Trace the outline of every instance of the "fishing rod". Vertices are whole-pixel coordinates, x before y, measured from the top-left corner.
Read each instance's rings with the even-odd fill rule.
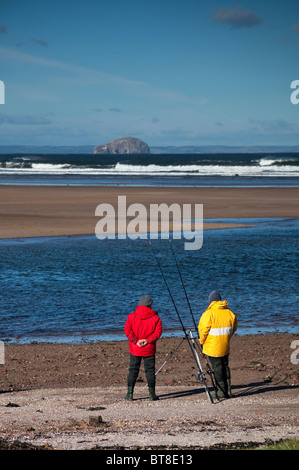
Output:
[[[166,364],[173,356],[175,353],[179,348],[183,342],[187,338],[183,337],[181,341],[176,347],[173,351],[170,352],[168,356],[164,362],[156,372],[155,375],[156,377],[158,373],[159,373]],[[146,384],[142,390],[143,391],[147,386]]]
[[[185,295],[189,308],[191,316],[193,320],[194,326],[199,340],[199,337],[197,325],[193,313],[189,299],[181,273],[177,260],[177,258],[171,241],[169,238],[169,241],[177,269],[181,282]],[[204,359],[206,364],[207,372],[209,374],[212,384],[213,387],[217,397],[217,389],[214,376],[214,373],[208,361],[207,356],[203,353],[202,346],[198,341],[200,351]],[[191,337],[193,337],[192,334]]]
[[[180,322],[181,326],[186,338],[194,358],[199,370],[198,375],[199,380],[203,383],[207,396],[210,402],[213,403],[213,399],[212,398],[205,380],[203,372],[197,352],[196,345],[192,333],[188,335],[178,310],[170,289],[159,261],[150,240],[149,239],[149,244],[151,248],[158,266],[165,284],[171,299],[176,312]],[[191,336],[191,341],[189,340]]]
[[[177,269],[181,282],[184,292],[188,305],[192,319],[193,319],[194,326],[196,331],[197,331],[197,326],[193,313],[189,299],[188,295],[187,294],[183,279],[181,273],[177,260],[177,258],[175,254],[171,240],[169,238],[169,241],[174,259],[176,264]]]
[[[160,264],[150,240],[149,239],[149,243],[153,252],[155,258],[158,266],[159,268],[164,281],[169,294],[175,309],[180,322],[183,330],[187,338],[187,336],[188,336],[180,315],[177,308],[169,287],[167,282]]]

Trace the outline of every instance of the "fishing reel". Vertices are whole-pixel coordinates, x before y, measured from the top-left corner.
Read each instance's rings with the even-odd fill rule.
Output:
[[[199,371],[198,373],[198,377],[199,381],[203,383],[205,382],[205,378],[203,372]]]

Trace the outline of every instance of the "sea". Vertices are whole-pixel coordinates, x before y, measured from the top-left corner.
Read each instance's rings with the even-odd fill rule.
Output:
[[[0,184],[60,185],[87,185],[156,186],[234,186],[238,187],[249,186],[297,186],[299,174],[299,153],[247,154],[229,153],[224,154],[158,154],[136,155],[54,154],[0,154]]]
[[[162,319],[164,337],[184,335],[181,320],[186,330],[195,328],[203,311],[207,308],[209,292],[218,290],[238,319],[237,335],[264,334],[276,332],[298,333],[299,314],[298,303],[298,240],[299,218],[244,218],[225,220],[226,222],[242,224],[247,227],[204,230],[202,247],[198,250],[184,250],[184,239],[177,239],[170,234],[168,239],[160,238],[156,240],[142,239],[111,239],[99,240],[95,235],[63,237],[20,238],[0,241],[0,313],[0,340],[6,342],[29,343],[33,342],[74,343],[125,340],[124,325],[127,317],[135,308],[141,295],[150,294],[153,300],[153,306]],[[137,155],[41,154],[0,154],[0,185],[110,186],[189,187],[299,187],[299,153],[225,154],[163,154]],[[225,222],[220,218],[208,222]]]

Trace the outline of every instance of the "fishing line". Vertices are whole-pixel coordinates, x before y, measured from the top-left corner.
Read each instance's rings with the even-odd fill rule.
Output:
[[[195,340],[191,331],[189,332],[190,336],[188,334],[186,330],[178,310],[176,304],[172,295],[163,271],[154,249],[150,240],[149,239],[149,244],[151,248],[160,271],[171,299],[176,312],[180,322],[182,328],[191,350],[196,363],[199,369],[198,378],[203,384],[205,388],[206,393],[211,403],[213,403],[212,398],[208,389],[198,355]],[[182,278],[178,265],[176,261],[177,267],[179,274],[184,290],[187,301],[191,312],[192,310]],[[214,382],[212,376],[212,371],[208,368],[208,374],[211,375],[211,379],[213,387],[215,388]],[[197,332],[196,323],[194,317],[192,312],[192,316],[195,325],[195,329]],[[173,250],[173,254],[176,260],[175,255]],[[189,340],[191,336],[191,341]]]

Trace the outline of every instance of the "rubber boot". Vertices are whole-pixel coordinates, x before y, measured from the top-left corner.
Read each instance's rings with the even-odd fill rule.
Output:
[[[231,380],[229,379],[227,379],[227,398],[232,398],[233,396],[231,390]]]
[[[128,386],[128,391],[126,396],[125,399],[128,400],[132,401],[133,399],[133,393],[134,387],[132,386]]]
[[[218,399],[223,398],[227,398],[226,390],[225,388],[225,384],[224,382],[220,382],[216,384],[217,388],[217,397]]]
[[[154,401],[159,400],[159,399],[155,393],[155,387],[149,387],[149,396],[150,400]]]

